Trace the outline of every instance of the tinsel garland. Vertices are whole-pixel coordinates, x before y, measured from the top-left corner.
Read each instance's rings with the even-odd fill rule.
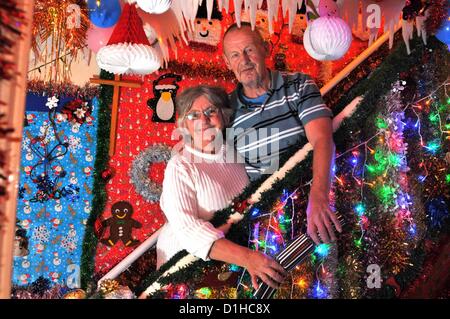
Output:
[[[35,80],[29,80],[27,83],[27,88],[28,92],[37,94],[41,94],[47,96],[61,96],[72,97],[84,100],[90,100],[99,94],[99,90],[98,86],[87,84],[82,87],[69,83],[70,82],[61,83],[47,82]]]
[[[407,255],[401,254],[396,242],[405,242],[405,238],[396,237],[400,233],[389,231],[392,220],[389,216],[377,217],[375,226],[368,225],[369,234],[364,237],[381,239],[376,243],[383,254],[387,253],[391,260],[383,267],[383,273],[394,273],[394,275],[384,282],[381,289],[368,290],[362,278],[367,275],[365,267],[369,264],[368,258],[373,258],[373,252],[367,251],[372,249],[372,243],[363,244],[359,249],[355,248],[354,238],[357,234],[344,234],[340,241],[340,251],[346,252],[343,262],[340,266],[341,288],[341,298],[359,298],[363,296],[373,298],[387,298],[398,297],[399,291],[408,285],[419,274],[424,257],[422,240],[425,231],[430,232],[430,228],[424,225],[424,210],[423,205],[427,196],[421,195],[419,188],[428,188],[418,185],[415,176],[408,173],[409,186],[413,201],[414,220],[417,221],[417,228],[412,230],[417,238],[410,238],[406,239],[410,248]],[[376,91],[392,79],[399,77],[407,81],[409,89],[402,93],[403,103],[411,108],[411,102],[418,99],[414,85],[417,82],[419,89],[422,81],[428,85],[420,93],[419,97],[427,94],[446,80],[449,61],[449,56],[445,49],[433,36],[426,50],[422,44],[415,44],[415,51],[409,59],[412,63],[409,68],[392,68],[386,74],[388,81],[384,78],[374,79],[372,91]],[[417,161],[432,162],[423,156],[423,146],[418,142],[416,136],[414,141],[407,135],[405,139],[408,145],[408,165],[413,173],[419,170]],[[339,201],[338,211],[349,210],[354,210],[353,204],[359,201],[355,198],[349,198],[348,191],[355,194],[354,189],[357,185],[349,185],[345,190],[344,187],[337,188],[337,197],[346,198],[346,201]],[[373,204],[380,200],[373,194],[369,194],[364,201],[366,213],[378,212]],[[429,191],[435,194],[447,193],[444,186],[435,186]],[[440,185],[445,178],[440,177],[440,181],[430,176],[429,181],[435,185]],[[372,130],[363,130],[367,137],[375,134],[376,126],[372,124]],[[368,123],[376,123],[376,113],[368,119]],[[377,94],[373,96],[372,102],[375,106]],[[396,270],[392,267],[397,263],[401,267]],[[355,95],[367,89],[356,90]],[[430,171],[437,172],[441,169],[430,169]],[[387,104],[381,104],[382,110]],[[411,114],[408,114],[407,118],[411,118]],[[413,145],[418,145],[412,150]],[[396,63],[402,63],[400,59]],[[411,112],[413,119],[415,114]],[[445,198],[449,199],[448,193]],[[431,134],[432,130],[426,134]]]
[[[168,162],[171,156],[171,149],[169,146],[162,144],[157,144],[152,146],[151,146],[136,156],[131,166],[130,173],[130,178],[131,182],[135,187],[136,192],[142,196],[146,201],[154,203],[159,201],[162,190],[162,185],[158,184],[150,179],[149,176],[150,164],[155,163]]]
[[[78,0],[67,3],[66,1],[52,0],[36,0],[34,3],[34,11],[32,25],[32,39],[31,48],[34,54],[34,69],[39,71],[44,70],[44,80],[52,82],[68,82],[70,79],[70,68],[71,64],[77,57],[81,50],[87,46],[86,41],[86,36],[90,23],[86,1]]]
[[[352,99],[363,94],[364,98],[356,114],[349,119],[344,121],[340,128],[334,135],[337,149],[343,149],[347,137],[360,131],[361,125],[375,109],[379,98],[389,91],[393,82],[397,79],[400,72],[405,72],[420,62],[421,57],[426,49],[416,40],[414,44],[415,53],[406,58],[403,53],[404,45],[400,44],[385,60],[383,64],[368,78],[362,81],[344,98],[332,110],[336,113],[340,112]],[[265,192],[262,196],[263,200],[255,206],[262,211],[270,209],[274,201],[283,189],[291,189],[302,182],[298,180],[298,176],[307,177],[304,171],[310,171],[311,155],[286,175],[282,181],[278,181],[270,191]],[[181,269],[175,273],[168,276],[159,281],[161,285],[180,282],[192,282],[192,279],[203,273],[201,268],[210,265],[214,262],[196,261],[192,266]],[[243,243],[248,230],[249,215],[237,225],[231,228],[228,238],[239,243]],[[176,255],[151,276],[143,281],[142,287],[146,287],[188,253],[185,250]],[[233,207],[229,207],[216,213],[212,221],[216,227],[224,223],[228,216],[233,213]],[[239,196],[234,201],[235,203],[242,202],[260,185],[262,181],[258,181],[253,183]],[[442,50],[441,46],[433,37],[428,45],[433,49]],[[340,211],[349,211],[344,209],[336,208]]]
[[[94,227],[95,222],[104,210],[107,198],[106,187],[107,181],[103,178],[101,173],[108,167],[109,155],[108,157],[109,144],[110,122],[111,112],[109,106],[112,102],[113,90],[112,86],[105,85],[101,85],[99,99],[98,124],[96,157],[94,169],[94,176],[93,197],[92,210],[87,222],[83,243],[83,247],[81,261],[81,287],[89,293],[89,289],[95,291],[96,287],[96,282],[94,276],[96,247],[97,249],[98,239],[95,235]],[[115,75],[101,69],[100,76],[101,79],[113,80]]]

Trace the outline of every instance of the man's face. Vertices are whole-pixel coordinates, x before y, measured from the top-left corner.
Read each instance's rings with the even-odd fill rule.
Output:
[[[266,47],[260,38],[248,27],[243,27],[243,28],[230,31],[226,36],[223,43],[224,53],[224,59],[228,68],[233,71],[238,81],[245,87],[251,87],[251,88],[260,86],[267,75],[265,60],[268,54]]]

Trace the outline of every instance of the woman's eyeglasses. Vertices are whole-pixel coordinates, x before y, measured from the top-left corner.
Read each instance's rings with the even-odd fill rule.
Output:
[[[195,111],[189,112],[186,116],[187,119],[191,121],[198,120],[201,118],[201,113],[203,113],[205,117],[210,118],[218,115],[218,111],[217,107],[213,106],[210,107],[202,111]]]

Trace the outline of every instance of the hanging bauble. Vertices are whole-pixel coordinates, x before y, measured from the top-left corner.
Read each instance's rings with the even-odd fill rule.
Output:
[[[161,58],[160,53],[151,46],[144,31],[141,18],[138,16],[135,5],[131,5],[127,3],[123,8],[123,12],[109,40],[108,45],[100,49],[96,57],[99,67],[109,72],[116,74],[137,74],[142,75],[149,74],[159,69],[161,65]]]
[[[345,21],[338,17],[327,17],[321,17],[311,22],[305,31],[303,40],[305,49],[310,56],[317,60],[323,61],[326,60],[336,60],[341,58],[348,50],[352,41],[352,34],[351,30]]]
[[[103,1],[95,0],[88,0],[89,17],[91,21],[95,26],[103,28],[108,28],[114,26],[117,22],[121,14],[121,8],[119,0],[101,0]]]
[[[172,3],[172,0],[138,0],[136,1],[138,5],[142,10],[152,14],[161,14],[169,10]]]

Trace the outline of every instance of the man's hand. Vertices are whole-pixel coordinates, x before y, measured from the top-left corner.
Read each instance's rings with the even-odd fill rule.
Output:
[[[330,118],[319,118],[309,122],[305,126],[306,135],[313,148],[313,179],[307,209],[307,232],[316,244],[320,244],[320,239],[326,243],[336,240],[332,224],[333,222],[340,233],[342,228],[335,214],[331,210],[329,204],[329,193],[332,173],[331,172],[334,161],[334,152],[335,148],[332,136],[332,122]],[[320,236],[319,240],[318,232]]]
[[[319,191],[312,189],[310,193],[307,211],[307,232],[316,244],[320,244],[320,238],[325,243],[329,243],[336,240],[336,237],[332,225],[333,223],[339,232],[342,232],[342,227],[334,212],[330,209],[329,202],[329,195]],[[318,232],[320,236],[319,240]]]

